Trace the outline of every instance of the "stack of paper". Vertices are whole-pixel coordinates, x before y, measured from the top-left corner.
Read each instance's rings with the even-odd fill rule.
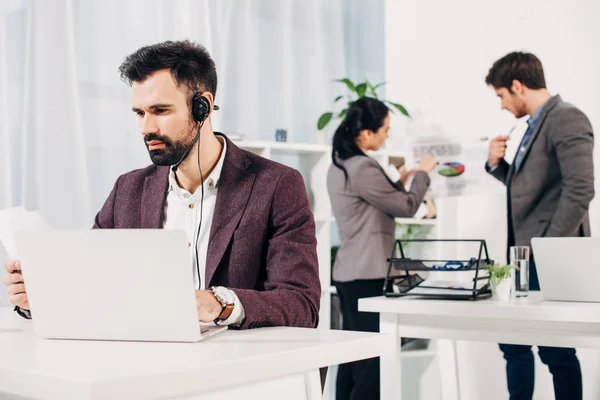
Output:
[[[9,209],[0,210],[0,240],[8,253],[10,259],[18,259],[19,256],[15,238],[15,232],[20,231],[35,231],[52,229],[45,218],[40,215],[37,211],[31,212],[27,211],[24,207],[21,206]]]
[[[420,285],[409,291],[410,294],[415,295],[433,295],[456,296],[463,296],[470,293],[463,290],[455,290],[458,289],[464,289],[473,290],[473,281],[443,280],[425,279]],[[477,289],[480,289],[487,284],[487,280],[479,280],[477,283]]]

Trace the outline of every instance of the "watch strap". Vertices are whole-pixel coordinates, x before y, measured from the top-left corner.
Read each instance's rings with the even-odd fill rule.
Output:
[[[214,322],[217,323],[220,321],[226,320],[232,314],[235,305],[232,303],[227,303],[224,299],[219,296],[216,289],[214,286],[210,288],[212,291],[214,296],[218,302],[222,305],[222,309],[221,312]]]
[[[223,308],[221,313],[218,317],[217,319],[221,321],[226,320],[231,314],[233,312],[234,306],[233,304],[226,304]]]

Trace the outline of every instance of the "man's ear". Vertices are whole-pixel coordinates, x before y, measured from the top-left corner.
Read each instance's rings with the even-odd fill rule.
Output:
[[[214,110],[214,99],[213,94],[207,91],[203,92],[200,95],[206,97],[209,101],[210,105],[209,116],[211,115],[213,110]]]
[[[513,80],[512,82],[511,89],[511,93],[514,93],[522,95],[525,87],[521,82],[517,80]]]

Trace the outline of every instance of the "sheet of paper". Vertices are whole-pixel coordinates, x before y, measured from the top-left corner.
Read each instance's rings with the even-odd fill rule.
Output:
[[[405,161],[408,168],[416,167],[424,154],[432,155],[438,163],[435,170],[429,174],[431,180],[429,192],[432,198],[482,194],[504,190],[485,170],[485,163],[488,157],[489,141],[480,138],[468,137],[456,132],[447,132],[442,126],[423,117],[415,118],[407,128],[405,147]]]
[[[8,254],[10,259],[15,259],[19,258],[18,250],[15,239],[15,232],[20,231],[30,231],[49,230],[51,228],[46,219],[40,215],[37,211],[28,212],[24,207],[20,206],[10,209],[0,210],[0,239]]]
[[[436,168],[430,175],[431,180],[430,189],[432,197],[447,197],[485,193],[490,188],[489,181],[484,166],[487,159],[488,143],[471,140],[460,140],[444,137],[430,138],[410,141],[407,142],[407,162],[416,165],[424,154],[433,155],[438,163]]]
[[[417,287],[408,292],[413,295],[433,295],[456,296],[463,296],[470,293],[462,290],[454,290],[458,288],[467,289],[473,289],[473,281],[441,280],[426,279]],[[485,280],[478,280],[477,289],[481,289],[488,282]]]

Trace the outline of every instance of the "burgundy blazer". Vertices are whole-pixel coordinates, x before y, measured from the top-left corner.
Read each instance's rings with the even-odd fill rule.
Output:
[[[206,286],[224,286],[234,291],[242,302],[246,316],[240,328],[254,328],[264,326],[316,327],[318,323],[321,290],[319,281],[315,225],[302,177],[298,171],[241,149],[227,139],[227,150],[221,174],[209,240],[206,265]],[[168,184],[169,167],[159,167],[152,165],[120,176],[105,203],[95,219],[94,228],[111,229],[159,229],[163,227],[164,213]]]

